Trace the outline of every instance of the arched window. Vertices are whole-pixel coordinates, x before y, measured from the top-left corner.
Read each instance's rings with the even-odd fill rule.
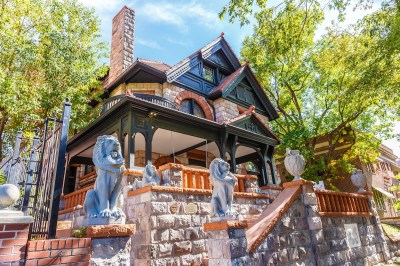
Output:
[[[201,106],[194,101],[194,99],[185,99],[184,101],[183,99],[180,105],[180,110],[183,112],[188,113],[195,116],[199,117],[204,118],[206,117],[204,112]]]

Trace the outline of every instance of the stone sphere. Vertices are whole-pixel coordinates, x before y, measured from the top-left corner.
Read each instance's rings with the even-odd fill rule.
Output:
[[[11,184],[5,184],[0,186],[0,209],[3,209],[8,207],[12,205],[18,200],[20,196],[20,192],[18,188],[15,185]]]

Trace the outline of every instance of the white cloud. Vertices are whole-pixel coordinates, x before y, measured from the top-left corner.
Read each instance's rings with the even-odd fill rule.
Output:
[[[138,44],[151,48],[159,50],[162,50],[163,49],[157,42],[149,40],[146,40],[141,38],[137,38],[136,37],[135,42]]]
[[[156,22],[160,22],[172,25],[176,27],[183,32],[187,32],[189,30],[188,23],[197,23],[206,27],[209,29],[215,29],[221,27],[221,22],[218,17],[217,13],[207,9],[203,7],[203,5],[194,1],[187,3],[183,2],[179,3],[160,2],[154,3],[147,3],[137,8],[138,10],[137,14],[139,14],[145,17],[150,21]]]
[[[95,8],[96,12],[101,13],[106,13],[110,12],[114,13],[115,10],[122,7],[124,1],[122,0],[112,0],[114,1],[106,0],[79,0],[82,4],[88,7],[92,7]]]

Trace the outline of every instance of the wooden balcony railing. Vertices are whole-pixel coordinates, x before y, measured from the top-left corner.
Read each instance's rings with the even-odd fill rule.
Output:
[[[65,201],[65,209],[59,211],[59,214],[62,214],[70,212],[76,209],[76,206],[80,205],[83,206],[87,190],[93,189],[93,185],[92,185],[79,190],[78,190],[63,196],[63,198]]]
[[[204,169],[200,169],[187,167],[183,167],[182,170],[182,174],[183,188],[207,189],[210,190],[212,189],[210,179],[210,175],[208,170]]]
[[[315,193],[317,197],[319,212],[320,216],[372,216],[369,205],[368,200],[368,196],[362,194],[341,192],[329,191],[316,191]]]
[[[97,177],[97,173],[94,171],[92,172],[80,177],[79,180],[79,184],[80,188],[85,188],[85,187],[93,185]]]
[[[188,167],[182,166],[182,174],[183,188],[206,189],[211,190],[212,186],[210,178],[209,170]],[[246,192],[246,188],[245,179],[257,179],[257,176],[249,175],[244,175],[234,174],[238,179],[237,183],[234,190],[236,192]]]

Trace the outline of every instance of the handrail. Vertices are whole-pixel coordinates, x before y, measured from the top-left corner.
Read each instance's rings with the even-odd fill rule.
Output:
[[[331,191],[321,190],[316,190],[315,193],[317,198],[319,213],[322,216],[372,216],[368,201],[368,197],[367,195],[352,193]]]
[[[126,96],[125,94],[121,94],[121,95],[114,96],[107,99],[103,101],[102,109],[101,114],[103,114],[107,111],[113,106],[119,102],[120,100]]]
[[[79,205],[83,206],[86,195],[86,192],[91,189],[93,189],[94,185],[92,185],[82,189],[74,191],[74,192],[64,195],[63,198],[65,201],[65,209],[59,212],[61,213],[69,212],[66,210],[70,210],[73,209],[77,206]]]
[[[156,104],[170,109],[178,110],[178,109],[175,104],[175,103],[167,99],[160,96],[148,94],[146,94],[135,93],[133,96],[140,99]]]

